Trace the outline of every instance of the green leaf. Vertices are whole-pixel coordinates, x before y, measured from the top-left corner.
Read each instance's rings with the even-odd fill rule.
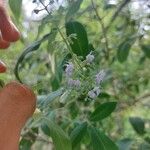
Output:
[[[150,45],[142,45],[141,47],[143,51],[144,52],[146,57],[150,58]]]
[[[84,27],[81,23],[74,21],[66,23],[66,32],[67,36],[71,39],[70,45],[73,52],[79,56],[83,56],[84,59],[88,53],[89,54],[90,51],[89,48],[88,40],[86,31]],[[72,37],[72,35],[75,35],[75,37]]]
[[[111,97],[108,93],[102,92],[103,93],[99,94],[98,98],[103,99],[109,99]]]
[[[48,15],[42,19],[40,24],[38,28],[38,32],[37,37],[38,39],[40,35],[46,27],[46,26],[50,21],[52,17],[51,15]]]
[[[21,139],[19,147],[19,150],[31,150],[31,147],[33,143],[31,140],[29,140],[22,138],[24,139]]]
[[[89,127],[88,129],[90,137],[91,137],[91,141],[93,149],[94,150],[119,150],[115,143],[108,137],[102,132],[100,132],[97,128],[93,127]]]
[[[65,63],[65,59],[67,58],[63,58],[63,60],[59,60],[61,61],[57,64],[56,65],[55,70],[55,74],[53,76],[51,82],[53,92],[54,91],[58,89],[60,87],[62,79],[63,69]]]
[[[30,131],[25,133],[23,137],[20,142],[19,146],[19,150],[31,150],[31,146],[33,145],[36,140],[36,136],[34,136],[38,134],[38,128],[30,128]]]
[[[139,135],[143,135],[145,132],[145,124],[143,120],[144,119],[142,119],[138,117],[130,117],[129,120],[133,128]]]
[[[76,0],[78,1],[74,1],[69,8],[69,9],[66,15],[66,21],[70,20],[75,13],[80,9],[80,5],[82,4],[83,0]]]
[[[100,104],[91,115],[90,118],[91,121],[98,121],[103,119],[107,117],[115,110],[116,106],[117,103],[115,102],[105,102],[107,103]]]
[[[38,50],[42,42],[47,41],[45,40],[49,40],[48,39],[51,34],[50,32],[48,35],[47,33],[44,37],[43,35],[43,39],[42,37],[41,39],[34,42],[26,48],[25,49],[18,59],[14,70],[15,75],[18,80],[22,83],[22,81],[19,75],[19,67],[22,62],[27,54],[32,52]]]
[[[1,78],[0,81],[0,88],[4,87],[5,83]]]
[[[130,150],[131,146],[133,141],[131,139],[125,138],[127,139],[123,139],[117,142],[118,144],[119,150]]]
[[[145,143],[140,144],[139,148],[137,149],[140,150],[150,150],[150,144],[145,142]]]
[[[90,43],[88,46],[88,49],[91,51],[89,52],[94,51],[95,51],[95,50],[94,46]]]
[[[19,20],[21,14],[22,4],[22,0],[9,0],[9,5],[16,19]]]
[[[57,97],[63,94],[63,89],[61,89],[63,88],[59,89],[56,91],[52,92],[47,95],[43,96],[39,96],[41,97],[39,98],[37,104],[38,102],[38,107],[40,108],[44,108],[48,106],[49,106],[50,103],[54,101]]]
[[[56,124],[52,121],[45,118],[44,120],[43,118],[43,120],[49,128],[50,132],[50,136],[52,137],[54,144],[56,150],[72,150],[71,142],[67,134]]]
[[[126,40],[122,42],[119,46],[117,51],[117,55],[119,62],[124,63],[122,62],[126,61],[129,54],[129,51],[135,40],[133,39],[126,39]]]
[[[87,123],[85,122],[83,123],[82,123],[78,125],[77,126],[71,133],[70,138],[71,136],[72,146],[75,147],[79,144],[86,133],[87,129]]]
[[[49,128],[46,124],[42,124],[41,127],[41,128],[45,135],[46,134],[48,136],[50,136],[50,132]]]

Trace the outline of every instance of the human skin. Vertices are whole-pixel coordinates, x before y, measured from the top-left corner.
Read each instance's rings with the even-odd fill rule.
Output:
[[[27,120],[31,117],[35,109],[36,105],[36,97],[34,93],[26,86],[16,82],[10,82],[12,83],[8,83],[5,87],[0,90],[0,149],[3,150],[18,150],[19,141],[20,137],[21,130],[25,124]]]
[[[20,36],[20,33],[17,28],[13,23],[11,19],[6,10],[6,1],[4,0],[0,0],[0,49],[5,49],[9,47],[11,43],[11,42],[15,42],[15,41],[19,40]],[[4,69],[6,72],[6,65],[5,67],[4,63],[0,63],[0,73],[4,73]]]
[[[14,42],[18,40],[20,38],[20,34],[18,30],[14,24],[13,23],[6,10],[6,5],[4,0],[0,0],[0,26],[1,36],[4,41],[10,43],[10,42]]]
[[[36,105],[36,97],[35,95],[30,88],[22,84],[15,82],[11,82],[6,85],[2,88],[0,88],[0,150],[18,150],[21,131],[21,130],[24,126],[26,122],[32,115],[35,109]],[[20,34],[18,30],[12,22],[6,11],[5,0],[0,0],[0,49],[4,49],[8,48],[11,42],[15,42],[16,41],[20,38]],[[0,60],[0,73],[5,73],[6,69],[6,65]]]

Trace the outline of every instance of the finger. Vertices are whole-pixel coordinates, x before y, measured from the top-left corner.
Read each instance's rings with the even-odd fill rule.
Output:
[[[10,45],[10,43],[2,39],[1,32],[0,35],[0,49],[7,49]]]
[[[22,107],[26,105],[26,106],[29,105],[30,105],[31,111],[30,115],[31,114],[34,112],[36,105],[36,97],[34,93],[31,89],[24,85],[14,81],[13,82],[6,84],[2,91],[1,91],[3,94],[8,93],[12,96],[14,95],[15,97],[19,99],[19,101],[17,101],[23,103],[23,106]]]
[[[0,73],[2,73],[6,72],[7,69],[5,64],[0,60]]]
[[[16,122],[17,120],[21,121],[19,122],[24,124],[24,121],[30,117],[31,117],[34,111],[35,111],[36,105],[36,97],[33,91],[31,95],[30,90],[29,88],[26,88],[21,84],[17,82],[10,82],[3,87],[0,92],[1,104],[5,104],[8,108],[6,109],[8,110],[15,115],[13,115],[13,118]],[[17,124],[19,123],[18,121]]]
[[[20,90],[19,94],[21,91],[21,93],[28,94],[31,98],[36,99],[36,96],[32,90],[26,85],[19,83],[15,81],[13,81],[9,83],[4,87],[11,86],[9,87],[13,87],[18,90],[15,91],[19,91]]]
[[[3,40],[10,42],[14,42],[18,40],[20,38],[20,34],[17,28],[16,27],[10,19],[10,18],[7,14],[6,9],[2,6],[0,6],[0,28]]]
[[[2,40],[0,42],[0,49],[7,49],[10,45],[10,43],[6,41]]]

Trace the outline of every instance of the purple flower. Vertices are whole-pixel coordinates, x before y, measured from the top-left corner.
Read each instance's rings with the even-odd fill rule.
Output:
[[[74,64],[73,66],[72,62],[69,62],[66,66],[65,72],[67,77],[68,77],[72,76],[74,68]]]
[[[91,54],[91,51],[90,54],[87,55],[86,58],[87,63],[92,63],[95,57],[93,57],[95,56]]]
[[[88,92],[88,96],[93,99],[97,98],[96,97],[96,95],[93,90],[92,90]]]
[[[100,94],[100,88],[98,87],[94,87],[93,92],[94,90],[94,94],[95,92],[97,96]]]
[[[73,87],[74,85],[74,80],[70,78],[69,78],[67,82],[67,83],[69,87]]]
[[[74,80],[71,78],[69,78],[68,81],[68,86],[70,87],[74,87],[79,88],[81,86],[81,82],[78,80]]]
[[[95,80],[97,85],[98,85],[103,81],[106,74],[104,71],[105,70],[101,70],[95,77],[96,77]]]
[[[74,86],[78,88],[81,86],[81,82],[78,80],[74,80]]]
[[[101,92],[99,87],[95,87],[90,91],[88,92],[88,96],[93,99],[95,99],[100,93]]]

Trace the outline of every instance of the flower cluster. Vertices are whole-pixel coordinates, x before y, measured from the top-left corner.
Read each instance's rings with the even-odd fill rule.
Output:
[[[93,99],[95,99],[100,93],[101,92],[99,87],[95,87],[90,91],[88,92],[88,96]]]
[[[71,78],[69,78],[68,81],[68,86],[70,87],[74,87],[79,88],[81,86],[81,82],[78,80],[74,80]]]
[[[95,57],[93,56],[95,55],[92,55],[91,51],[90,54],[89,53],[86,57],[86,62],[90,64],[91,63],[92,63]]]
[[[74,88],[79,89],[80,87],[80,90],[84,92],[86,91],[87,93],[88,98],[92,99],[96,99],[99,95],[101,92],[101,84],[104,79],[106,75],[106,72],[103,70],[99,71],[95,76],[94,74],[94,80],[92,80],[93,76],[93,74],[91,77],[91,74],[88,74],[89,77],[88,78],[84,77],[81,76],[81,80],[83,79],[85,81],[87,80],[89,85],[89,82],[91,82],[90,86],[86,89],[85,89],[87,86],[86,84],[86,87],[83,86],[84,89],[82,90],[81,81],[79,79],[75,79],[73,78],[75,67],[73,63],[72,62],[68,62],[66,65],[65,71],[65,75],[67,80],[67,86],[71,88]],[[86,57],[86,59],[81,66],[84,66],[89,67],[89,65],[93,62],[95,58],[93,54],[92,53],[91,51]],[[80,72],[80,76],[81,74],[83,72]],[[89,72],[91,69],[90,67]],[[85,61],[86,63],[86,64],[84,63]],[[87,63],[88,65],[88,66],[86,65]],[[82,70],[83,69],[79,70],[82,71]],[[82,63],[81,61],[80,63]],[[91,86],[92,84],[92,88]],[[84,83],[83,84],[84,86]],[[92,90],[89,90],[90,89]]]
[[[93,89],[88,92],[88,97],[92,99],[95,99],[97,96],[98,98],[98,96],[100,93],[101,92],[100,87],[97,86],[100,86],[101,83],[104,79],[106,75],[105,71],[103,70],[102,70],[97,74],[95,75],[95,79],[96,87],[93,88]]]
[[[74,68],[74,66],[72,62],[70,62],[66,65],[65,74],[67,78],[67,83],[69,87],[74,87],[78,88],[82,85],[81,84],[80,80],[77,79],[77,80],[72,79],[73,72]]]
[[[105,70],[101,70],[95,77],[95,81],[98,86],[102,81],[103,81],[106,74],[104,71]]]
[[[65,72],[66,76],[67,77],[71,77],[73,73],[74,68],[74,64],[73,66],[72,62],[69,62],[66,66]]]

